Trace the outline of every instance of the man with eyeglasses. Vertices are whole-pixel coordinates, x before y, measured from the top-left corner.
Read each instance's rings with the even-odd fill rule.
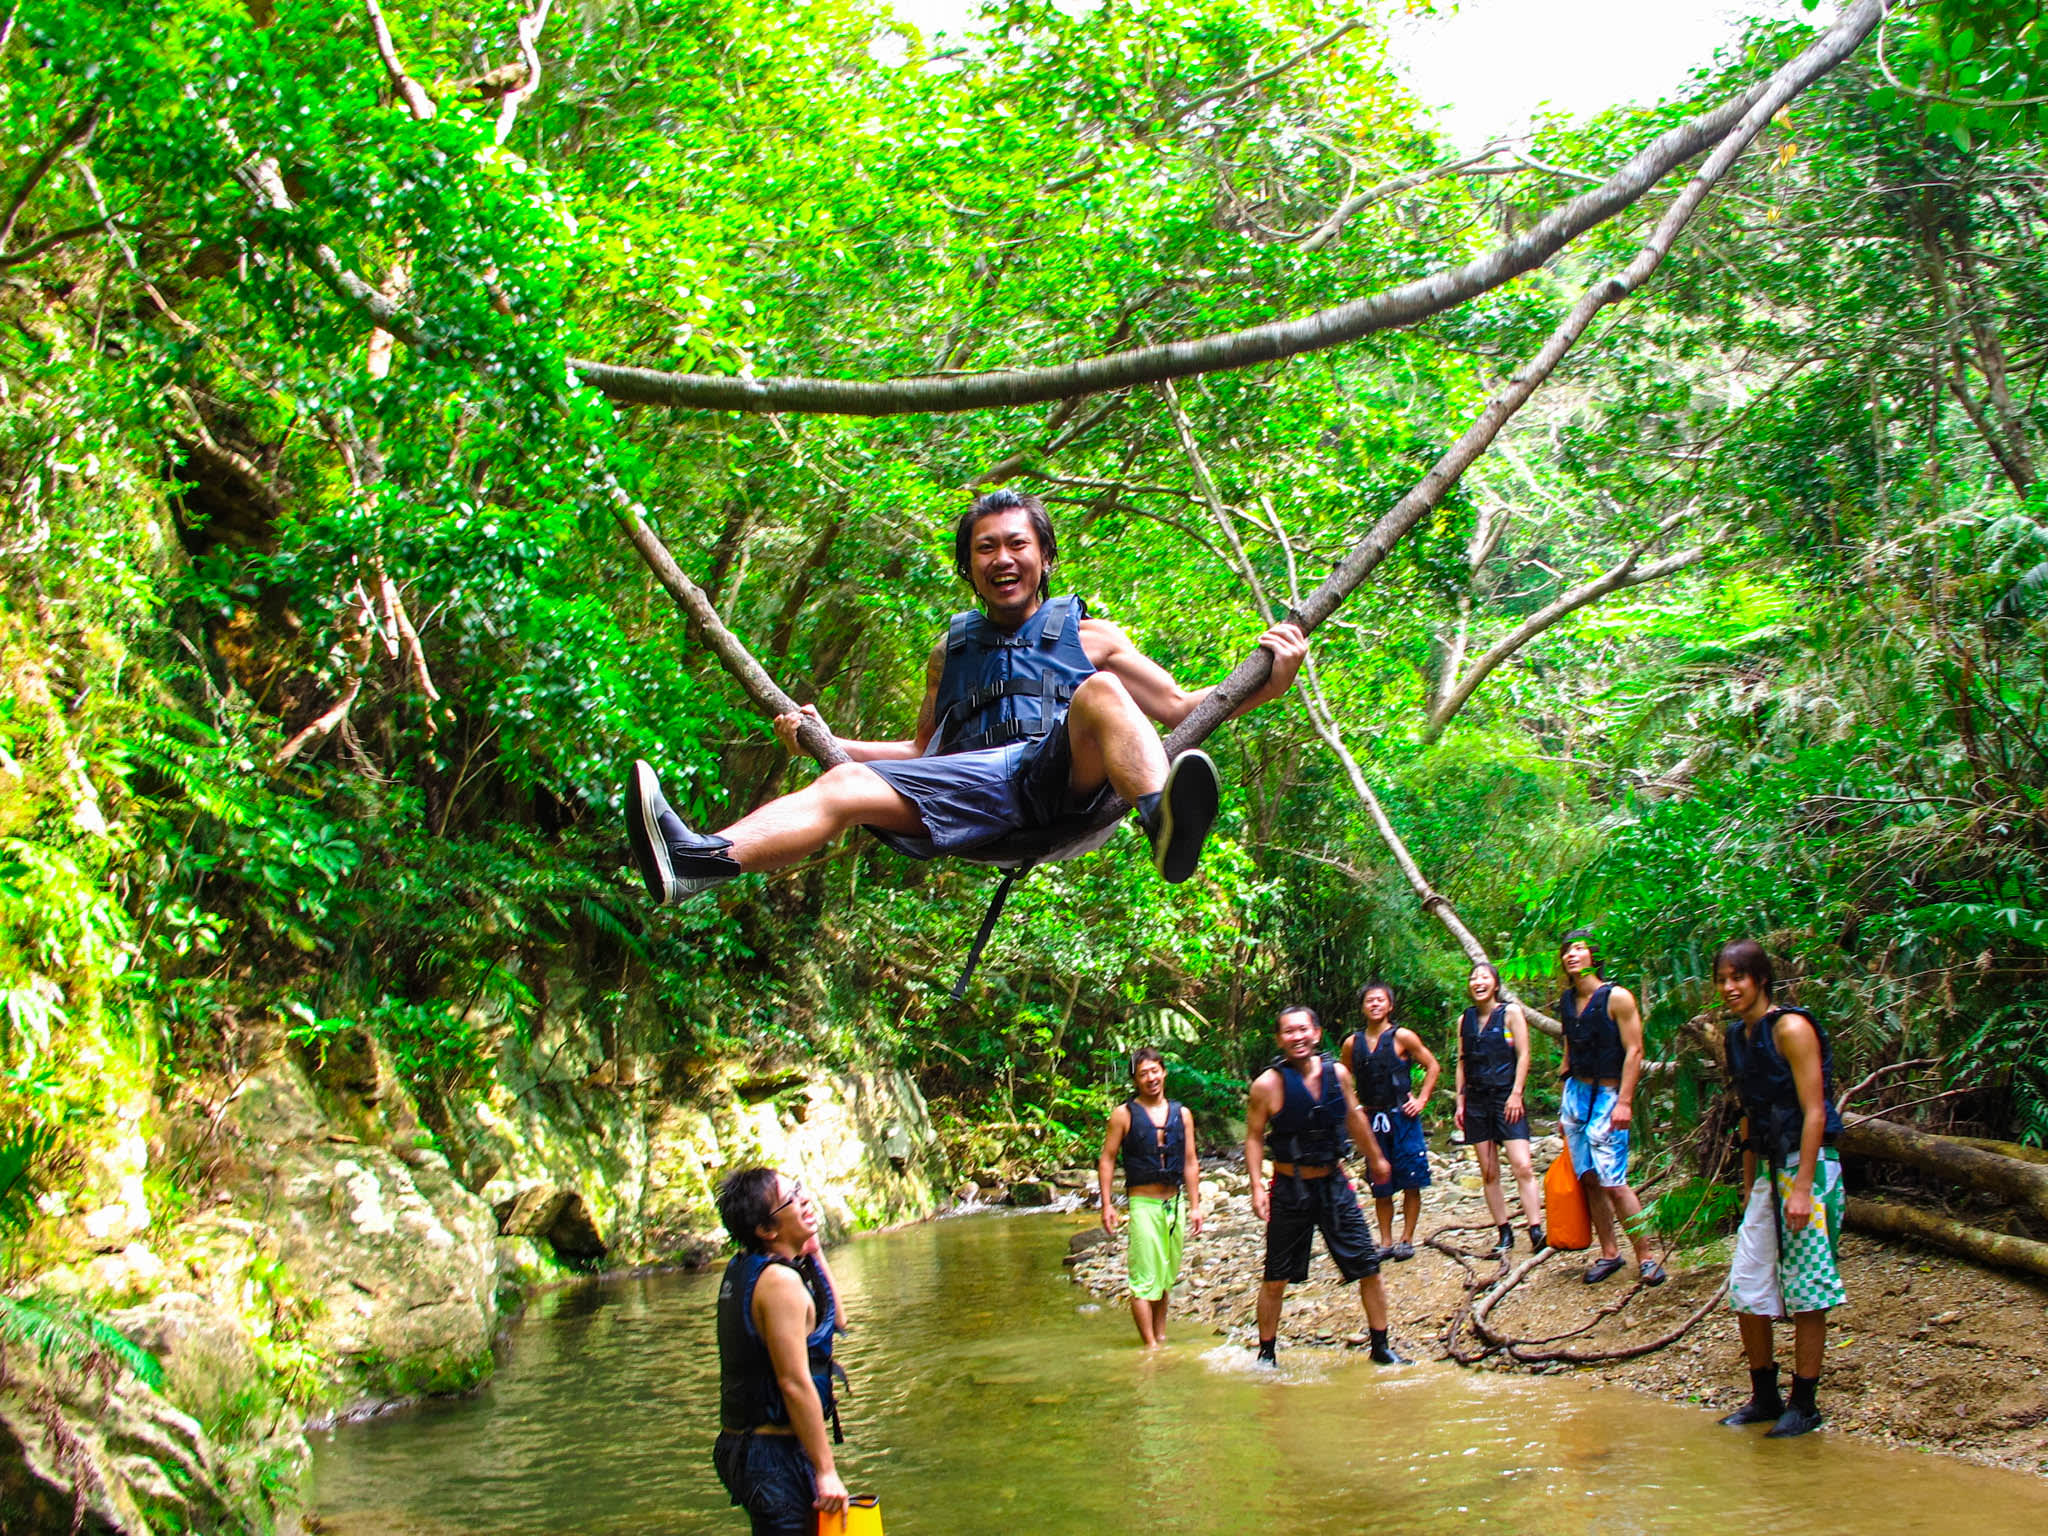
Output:
[[[817,1210],[799,1182],[768,1167],[748,1167],[726,1178],[717,1197],[720,1214],[739,1251],[728,1264],[719,1290],[717,1328],[721,1367],[721,1431],[714,1446],[714,1464],[734,1503],[749,1512],[754,1536],[814,1536],[819,1511],[844,1514],[849,1494],[835,1467],[832,1445],[842,1439],[834,1398],[833,1336],[843,1326],[832,1279],[819,1242]]]

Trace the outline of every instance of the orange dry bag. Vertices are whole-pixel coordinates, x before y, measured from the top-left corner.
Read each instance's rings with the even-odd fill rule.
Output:
[[[1578,1177],[1574,1171],[1569,1152],[1565,1151],[1551,1164],[1544,1178],[1545,1234],[1549,1246],[1562,1250],[1582,1250],[1590,1246],[1592,1236],[1589,1210]]]
[[[843,1515],[818,1512],[818,1536],[884,1536],[878,1497],[871,1495],[856,1495],[849,1499],[848,1509]]]

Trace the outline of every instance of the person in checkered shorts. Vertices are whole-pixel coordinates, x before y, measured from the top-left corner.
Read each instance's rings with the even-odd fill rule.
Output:
[[[1714,962],[1715,985],[1733,1016],[1727,1027],[1727,1065],[1743,1106],[1744,1182],[1750,1191],[1731,1268],[1729,1288],[1750,1370],[1752,1394],[1748,1403],[1719,1422],[1732,1427],[1772,1421],[1768,1439],[1802,1435],[1822,1425],[1815,1396],[1824,1356],[1828,1311],[1846,1300],[1836,1258],[1845,1201],[1835,1143],[1842,1129],[1834,1098],[1830,1044],[1825,1030],[1803,1009],[1776,1004],[1773,964],[1763,947],[1750,939],[1723,944]],[[1789,1402],[1781,1398],[1772,1324],[1789,1316],[1794,1326],[1794,1375]]]

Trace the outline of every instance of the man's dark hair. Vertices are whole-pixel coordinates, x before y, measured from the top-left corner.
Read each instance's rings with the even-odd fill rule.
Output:
[[[1306,1004],[1295,1003],[1281,1007],[1276,1015],[1276,1025],[1288,1015],[1296,1013],[1305,1014],[1316,1028],[1322,1028],[1322,1022],[1316,1009]]]
[[[1131,1055],[1130,1070],[1134,1074],[1139,1066],[1149,1062],[1165,1065],[1163,1054],[1158,1048],[1149,1045],[1137,1048]]]
[[[983,517],[1019,510],[1026,512],[1043,557],[1044,565],[1038,594],[1042,600],[1050,596],[1050,574],[1057,555],[1057,542],[1051,521],[1039,499],[1029,494],[1008,489],[997,489],[978,498],[961,517],[956,526],[954,542],[955,567],[959,577],[972,585],[971,549],[975,527]]]
[[[723,1222],[734,1242],[749,1252],[761,1252],[767,1247],[758,1229],[773,1222],[780,1176],[776,1169],[764,1166],[750,1166],[731,1174],[720,1186],[716,1201]]]
[[[1354,1011],[1361,1008],[1367,996],[1375,990],[1386,993],[1390,1007],[1389,1017],[1398,1006],[1398,997],[1392,985],[1381,978],[1374,978],[1367,981],[1359,990],[1354,1000]]]
[[[1583,941],[1589,950],[1592,971],[1595,976],[1604,976],[1604,967],[1597,945],[1594,940],[1594,929],[1589,926],[1572,929],[1560,940],[1557,952],[1561,960],[1564,951],[1575,943]]]
[[[1716,953],[1712,974],[1717,980],[1724,965],[1733,974],[1747,976],[1759,985],[1767,999],[1773,997],[1775,982],[1774,966],[1767,952],[1760,943],[1752,939],[1740,939],[1724,943]]]

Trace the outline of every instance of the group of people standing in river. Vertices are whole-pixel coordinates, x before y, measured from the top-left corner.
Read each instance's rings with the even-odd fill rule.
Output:
[[[1442,1070],[1418,1034],[1394,1023],[1394,991],[1377,980],[1360,989],[1360,1023],[1334,1056],[1323,1050],[1323,1026],[1314,1008],[1293,1003],[1277,1013],[1275,1059],[1249,1084],[1244,1149],[1251,1207],[1265,1228],[1264,1266],[1256,1304],[1257,1361],[1273,1367],[1286,1286],[1307,1280],[1316,1233],[1344,1281],[1357,1283],[1376,1364],[1407,1364],[1392,1342],[1383,1262],[1411,1257],[1421,1191],[1430,1181],[1421,1117]],[[1713,982],[1729,1012],[1726,1065],[1741,1102],[1745,1207],[1727,1284],[1751,1376],[1751,1398],[1720,1422],[1733,1428],[1769,1422],[1769,1439],[1803,1435],[1823,1423],[1816,1403],[1829,1311],[1845,1299],[1835,1254],[1843,1210],[1830,1046],[1826,1032],[1805,1010],[1777,1003],[1774,964],[1759,943],[1740,939],[1720,947]],[[756,1536],[811,1536],[818,1512],[843,1512],[849,1495],[836,1469],[833,1336],[845,1326],[809,1196],[789,1175],[757,1166],[731,1176],[720,1191],[720,1211],[740,1252],[729,1263],[718,1297],[722,1424],[713,1459],[735,1503],[749,1510]],[[1601,1246],[1582,1279],[1596,1285],[1625,1269],[1619,1240],[1631,1242],[1641,1284],[1656,1287],[1668,1279],[1628,1179],[1629,1137],[1643,1062],[1641,1011],[1630,991],[1603,979],[1589,934],[1576,932],[1562,944],[1560,1131]],[[1167,1092],[1168,1068],[1159,1049],[1144,1046],[1132,1057],[1133,1096],[1111,1113],[1098,1164],[1104,1229],[1126,1228],[1132,1315],[1145,1347],[1160,1346],[1186,1240],[1203,1230],[1196,1118]],[[1459,1029],[1454,1119],[1478,1158],[1503,1260],[1516,1245],[1499,1170],[1503,1149],[1517,1181],[1529,1248],[1543,1249],[1545,1233],[1525,1102],[1531,1068],[1530,1023],[1490,963],[1473,966]],[[1789,1318],[1794,1328],[1794,1373],[1789,1400],[1781,1391],[1772,1323]],[[1363,1158],[1380,1232],[1376,1244],[1344,1162],[1354,1151]],[[1118,1212],[1113,1179],[1121,1162],[1126,1208]],[[1393,1240],[1394,1196],[1402,1196],[1402,1238]]]
[[[712,834],[691,829],[669,805],[652,765],[634,762],[626,784],[627,842],[651,900],[660,907],[704,894],[744,873],[784,868],[859,826],[911,857],[966,856],[1016,869],[1100,845],[1117,802],[1131,807],[1161,878],[1175,884],[1194,875],[1222,793],[1214,762],[1196,749],[1168,756],[1154,726],[1184,723],[1203,699],[1074,597],[1050,595],[1058,543],[1039,500],[1005,488],[975,500],[954,527],[954,564],[981,606],[956,615],[931,650],[915,732],[901,741],[840,741],[846,761]],[[1250,1085],[1246,1145],[1251,1200],[1268,1233],[1257,1311],[1260,1356],[1273,1359],[1285,1286],[1305,1278],[1316,1231],[1347,1281],[1358,1282],[1377,1362],[1395,1364],[1381,1261],[1411,1257],[1428,1166],[1420,1119],[1441,1070],[1415,1031],[1393,1024],[1394,992],[1374,983],[1360,997],[1362,1023],[1334,1057],[1324,1054],[1316,1011],[1294,1004],[1277,1016],[1278,1058]],[[1727,1423],[1773,1421],[1776,1436],[1810,1430],[1827,1310],[1841,1298],[1832,1252],[1841,1209],[1825,1035],[1805,1012],[1773,1006],[1770,960],[1747,941],[1723,948],[1715,981],[1733,1011],[1729,1057],[1747,1112],[1746,1176],[1757,1171],[1730,1281],[1755,1382],[1751,1402]],[[752,1167],[726,1181],[719,1208],[739,1249],[720,1288],[719,1333],[725,1385],[716,1465],[758,1533],[810,1532],[816,1509],[843,1513],[847,1495],[832,1462],[832,1337],[842,1321],[808,1197],[785,1173]],[[1629,1237],[1643,1284],[1664,1282],[1627,1179],[1629,1131],[1642,1061],[1642,1022],[1632,995],[1603,981],[1584,934],[1566,940],[1565,1057],[1559,1123],[1601,1240],[1589,1284],[1621,1272],[1619,1234]],[[1105,1224],[1117,1223],[1108,1184],[1117,1154],[1126,1159],[1134,1314],[1146,1344],[1160,1341],[1181,1244],[1200,1224],[1194,1118],[1166,1097],[1164,1060],[1142,1051],[1133,1068],[1138,1094],[1115,1112],[1103,1161]],[[1479,1155],[1504,1255],[1514,1241],[1498,1170],[1502,1150],[1515,1174],[1531,1245],[1541,1247],[1544,1227],[1528,1153],[1529,1023],[1490,966],[1476,967],[1460,1036],[1456,1118]],[[1238,715],[1286,694],[1308,654],[1303,629],[1286,620],[1263,631],[1267,678],[1234,708]],[[1779,1401],[1769,1322],[1790,1307],[1797,1322],[1793,1398]],[[1375,1243],[1342,1162],[1353,1146],[1364,1156],[1380,1232]],[[824,723],[808,705],[774,722],[785,745]],[[1393,1238],[1394,1196],[1401,1196],[1401,1238]]]

